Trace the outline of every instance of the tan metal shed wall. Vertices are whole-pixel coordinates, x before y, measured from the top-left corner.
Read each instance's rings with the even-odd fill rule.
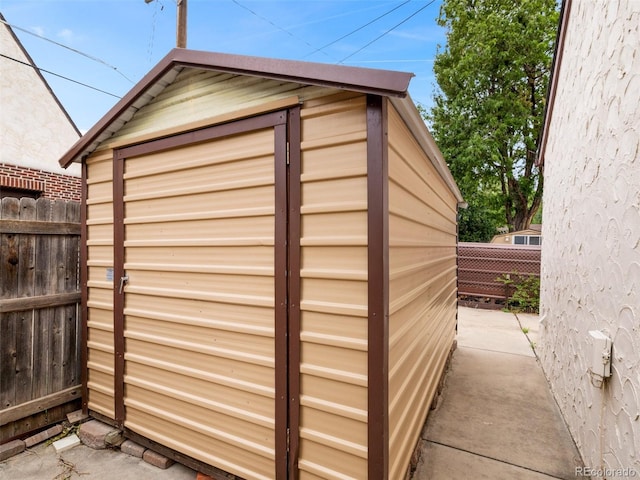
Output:
[[[247,479],[264,480],[275,477],[274,413],[275,409],[274,301],[274,163],[274,128],[269,128],[126,159],[124,176],[125,270],[130,279],[125,291],[125,426],[166,446]]]
[[[301,284],[301,299],[300,432],[299,467],[301,480],[367,478],[367,187],[366,96],[347,93],[306,102],[301,112],[302,123]]]
[[[88,376],[88,408],[114,419],[114,338],[113,307],[113,285],[112,276],[114,260],[113,255],[113,168],[111,151],[93,154],[87,161],[87,197],[86,201],[87,213],[86,227],[87,231],[87,247],[88,295],[87,300],[88,356],[87,360]]]
[[[389,301],[389,479],[403,479],[424,422],[455,335],[456,295],[456,199],[413,137],[396,111],[389,105]]]

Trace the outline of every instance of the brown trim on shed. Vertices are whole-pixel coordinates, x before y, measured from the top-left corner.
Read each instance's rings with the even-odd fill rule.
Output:
[[[289,82],[348,90],[371,94],[405,97],[412,73],[390,71],[346,66],[225,54],[176,48],[172,50],[150,71],[103,117],[65,153],[59,161],[61,166],[66,167],[74,161],[78,161],[90,153],[96,148],[102,134],[117,120],[126,113],[131,116],[144,105],[140,100],[155,85],[161,82],[163,77],[175,69],[194,68],[272,79]],[[153,95],[149,95],[147,102],[152,100]]]
[[[287,187],[287,127],[286,123],[275,126],[274,131],[274,150],[275,202],[274,274],[275,290],[275,439],[275,460],[276,478],[287,478],[288,459],[287,457],[288,445],[287,437],[288,417],[287,399],[288,401],[287,350],[288,307],[287,288],[288,253],[287,242],[287,222],[288,210]]]
[[[114,220],[113,232],[114,244],[113,284],[114,348],[114,410],[115,420],[119,428],[123,428],[125,415],[124,402],[124,369],[125,365],[124,354],[125,343],[124,338],[124,292],[119,291],[121,278],[125,277],[124,264],[124,203],[123,199],[124,193],[124,157],[118,155],[119,151],[114,151],[113,158],[113,198]]]
[[[81,392],[82,410],[84,414],[88,414],[88,307],[87,303],[88,297],[88,265],[87,261],[88,257],[87,236],[87,201],[88,193],[87,174],[88,166],[84,162],[81,167],[81,197],[80,220],[81,224],[80,229],[80,279],[81,301],[80,311],[81,317],[81,343],[80,347],[81,365]]]
[[[299,399],[300,393],[300,375],[301,347],[300,343],[301,315],[300,311],[301,285],[300,275],[301,261],[300,241],[301,233],[301,124],[300,107],[296,107],[289,110],[289,235],[288,243],[289,247],[289,265],[288,269],[289,291],[289,351],[289,380],[289,478],[295,480],[299,477],[298,466],[299,449],[300,407]]]
[[[388,237],[389,233],[388,216],[388,140],[387,131],[388,125],[387,99],[379,96],[367,95],[367,165],[368,227],[368,479],[373,480],[386,480],[389,476],[388,375],[389,331],[389,260]]]

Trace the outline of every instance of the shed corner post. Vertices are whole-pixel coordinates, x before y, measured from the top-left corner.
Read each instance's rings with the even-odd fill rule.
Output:
[[[367,123],[367,155],[368,275],[368,479],[373,480],[387,480],[389,473],[389,437],[388,390],[389,322],[389,247],[388,195],[388,102],[386,97],[375,95],[367,95],[366,119]]]
[[[88,168],[85,160],[83,158],[81,166],[81,184],[80,229],[80,288],[81,292],[80,315],[81,340],[80,347],[80,357],[81,399],[82,413],[88,415],[88,308],[87,304],[88,294],[88,266],[87,261],[88,257],[87,236],[87,198],[88,188],[87,184]]]

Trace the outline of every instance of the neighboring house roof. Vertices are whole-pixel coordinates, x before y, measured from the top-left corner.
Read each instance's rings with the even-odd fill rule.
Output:
[[[563,0],[560,15],[560,24],[557,34],[554,55],[551,70],[550,79],[547,92],[542,130],[540,136],[536,161],[537,165],[544,165],[544,158],[549,131],[558,83],[558,78],[562,62],[564,46],[569,18],[572,4],[572,0]]]
[[[208,70],[316,86],[334,88],[373,94],[389,97],[396,108],[425,150],[431,153],[434,164],[458,200],[462,203],[462,197],[440,152],[408,94],[408,88],[412,73],[400,72],[307,62],[235,55],[175,48],[168,53],[162,60],[60,159],[60,164],[65,168],[73,162],[79,162],[115,133],[133,117],[137,111],[150,102],[172,83],[183,69],[188,68]]]
[[[2,144],[2,155],[0,160],[9,164],[41,169],[49,172],[64,173],[56,162],[58,156],[81,135],[79,130],[24,47],[0,12],[0,44],[2,48],[0,55],[0,90],[3,114],[1,117],[0,140]]]

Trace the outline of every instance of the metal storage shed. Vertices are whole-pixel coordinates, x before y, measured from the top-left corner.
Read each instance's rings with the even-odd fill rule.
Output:
[[[97,417],[124,428],[125,433],[211,475],[223,478],[218,469],[246,479],[402,479],[406,471],[456,332],[456,212],[462,198],[434,142],[406,91],[412,74],[174,49],[59,160],[63,166],[80,161],[83,173],[83,228],[84,408]]]

